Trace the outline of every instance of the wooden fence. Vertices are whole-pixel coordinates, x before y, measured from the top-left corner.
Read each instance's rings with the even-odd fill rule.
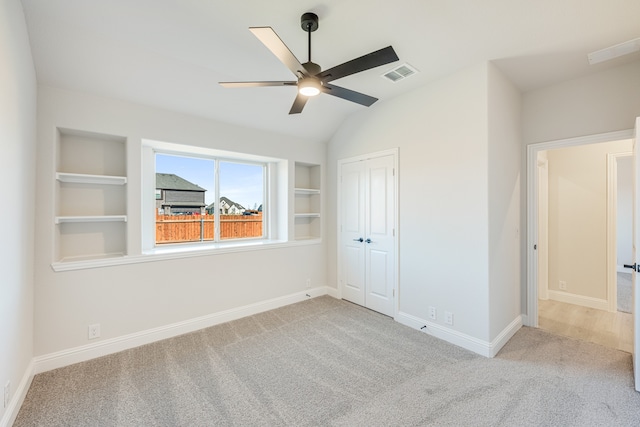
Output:
[[[156,244],[185,242],[208,241],[214,240],[215,215],[156,215]],[[220,239],[232,239],[258,237],[262,236],[263,229],[262,222],[262,213],[255,215],[220,215]]]

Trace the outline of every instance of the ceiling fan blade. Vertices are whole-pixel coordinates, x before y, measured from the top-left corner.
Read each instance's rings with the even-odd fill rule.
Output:
[[[348,89],[333,85],[329,84],[324,84],[321,89],[324,93],[357,103],[368,107],[377,101],[378,99],[365,94]]]
[[[219,82],[220,85],[226,88],[253,87],[278,86],[293,86],[297,85],[297,81],[259,81],[257,82]]]
[[[309,74],[303,66],[271,27],[250,27],[249,30],[275,55],[283,64],[289,68],[296,77],[300,77],[300,73],[306,76]]]
[[[297,114],[301,113],[308,99],[308,97],[300,94],[299,92],[296,97],[289,113],[290,114]]]
[[[326,70],[316,75],[318,77],[324,82],[328,82],[360,72],[399,60],[399,58],[392,47],[391,45],[387,47],[360,57]]]

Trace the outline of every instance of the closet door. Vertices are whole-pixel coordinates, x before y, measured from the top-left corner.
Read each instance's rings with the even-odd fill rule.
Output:
[[[368,160],[365,169],[365,186],[367,193],[365,199],[366,212],[365,219],[365,287],[366,291],[365,302],[366,307],[389,316],[394,316],[395,260],[395,239],[394,235],[395,211],[394,156],[385,156]]]
[[[389,316],[394,316],[396,279],[396,249],[395,226],[396,201],[395,186],[395,155],[385,155],[344,163],[341,168],[340,187],[340,280],[343,298]]]
[[[365,248],[364,244],[365,230],[365,209],[364,162],[358,161],[356,162],[343,164],[341,171],[341,201],[340,205],[341,225],[341,253],[340,257],[342,290],[342,298],[360,305],[365,305]]]

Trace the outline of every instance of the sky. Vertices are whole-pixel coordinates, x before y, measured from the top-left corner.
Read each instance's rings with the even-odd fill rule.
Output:
[[[248,209],[258,208],[263,202],[263,167],[258,165],[234,163],[220,161],[220,196],[224,196]],[[214,202],[214,161],[209,159],[194,158],[161,154],[156,154],[156,173],[169,173],[177,175],[184,179],[205,189],[205,201],[208,205]]]

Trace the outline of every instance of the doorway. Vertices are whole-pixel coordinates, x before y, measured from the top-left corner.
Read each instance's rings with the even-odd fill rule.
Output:
[[[339,160],[338,171],[338,278],[340,297],[391,317],[397,314],[398,237],[397,228],[398,207],[397,192],[397,149]]]
[[[601,176],[602,195],[598,207],[580,207],[579,196],[586,198],[592,196],[575,175],[550,177],[549,163],[553,152],[560,158],[564,149],[565,163],[574,167],[583,153],[597,149],[593,144],[631,139],[632,131],[612,133],[532,145],[528,147],[528,246],[527,325],[537,327],[631,352],[633,348],[632,315],[618,316],[615,306],[616,294],[616,218],[611,215],[617,209],[611,209],[611,198],[616,192],[606,185],[608,175]],[[575,230],[589,222],[585,213],[592,208],[600,213],[601,218],[595,228],[601,231],[598,240],[589,234],[583,236]],[[609,174],[617,158],[627,156],[632,153],[619,153],[603,157],[599,152],[599,174]],[[578,286],[590,281],[598,284],[599,288],[580,290]],[[584,274],[596,262],[600,264],[600,270],[590,269],[598,273]],[[549,229],[562,237],[547,238]],[[559,233],[559,223],[567,227]],[[581,171],[583,178],[592,171]],[[552,209],[551,219],[546,217],[549,213],[548,209]],[[572,148],[576,148],[571,155],[567,155]],[[548,197],[557,198],[550,203]],[[559,190],[552,185],[561,186]]]

